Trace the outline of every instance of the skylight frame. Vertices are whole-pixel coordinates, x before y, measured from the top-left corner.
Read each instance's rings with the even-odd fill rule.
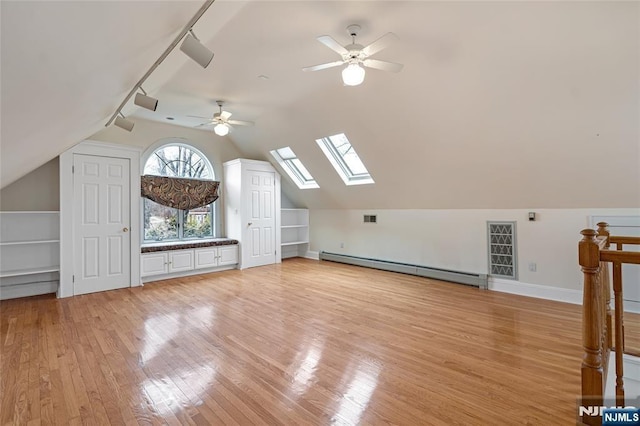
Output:
[[[345,134],[342,133],[315,140],[338,174],[346,185],[354,185],[371,184],[375,183],[371,175]],[[365,173],[353,173],[353,163],[350,167],[349,161],[345,160],[345,155],[351,151],[355,155],[355,159],[359,162],[358,166],[364,169]],[[340,153],[339,148],[345,145],[337,146],[334,140],[338,138],[344,139],[348,147],[344,154]]]
[[[314,189],[319,188],[319,186],[304,164],[302,162],[296,155],[290,147],[285,147],[270,151],[271,154],[281,167],[300,189]],[[285,154],[284,150],[288,150],[290,152]]]

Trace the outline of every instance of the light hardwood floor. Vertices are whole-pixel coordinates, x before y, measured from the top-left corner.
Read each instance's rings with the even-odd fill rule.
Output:
[[[410,276],[326,262],[293,258],[277,265],[149,283],[142,288],[126,289],[57,300],[50,296],[1,301],[1,424],[273,424],[536,425],[575,424],[582,351],[579,306],[509,295]]]

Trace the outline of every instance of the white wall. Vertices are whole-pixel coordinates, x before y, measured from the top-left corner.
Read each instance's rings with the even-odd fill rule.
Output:
[[[0,192],[0,210],[5,211],[59,211],[59,171],[58,156],[20,179],[5,187]]]
[[[486,221],[517,221],[518,282],[572,290],[581,290],[581,275],[577,259],[577,244],[580,238],[580,231],[589,226],[589,217],[593,215],[640,215],[640,209],[548,209],[530,210],[520,209],[498,210],[469,209],[463,210],[337,210],[311,209],[310,214],[310,238],[312,251],[323,251],[402,262],[475,273],[488,273],[487,236]],[[377,214],[377,224],[363,223],[363,214]],[[528,211],[536,211],[537,221],[528,222]],[[528,268],[529,263],[536,263],[537,271],[532,273]]]

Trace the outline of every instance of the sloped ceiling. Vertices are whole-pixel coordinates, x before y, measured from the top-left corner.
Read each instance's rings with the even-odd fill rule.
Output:
[[[172,116],[178,135],[182,126],[193,127],[203,121],[187,115],[210,116],[217,110],[215,99],[224,99],[235,118],[256,121],[253,128],[238,128],[227,138],[212,137],[212,143],[234,143],[247,157],[269,159],[269,150],[291,145],[322,188],[300,191],[283,175],[286,192],[295,203],[317,208],[505,208],[640,207],[640,4],[636,2],[315,2],[215,2],[196,27],[196,33],[215,54],[212,65],[204,70],[175,51],[144,88],[161,101],[155,113],[129,106],[124,112],[140,119],[163,121]],[[18,5],[2,3],[2,185],[24,174],[100,128],[127,92],[194,13],[201,3],[51,3],[45,11],[26,3]],[[327,33],[346,45],[350,41],[344,28],[353,22],[363,26],[359,42],[366,45],[390,30],[398,35],[400,40],[374,57],[406,64],[398,75],[370,69],[362,86],[343,87],[339,68],[303,74],[302,67],[335,60],[338,56],[314,39]],[[376,181],[374,185],[346,187],[317,148],[315,138],[345,132]],[[19,18],[32,22],[26,29]]]

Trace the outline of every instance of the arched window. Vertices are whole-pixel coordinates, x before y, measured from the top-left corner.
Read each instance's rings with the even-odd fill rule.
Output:
[[[144,227],[143,239],[145,242],[186,240],[211,237],[215,237],[215,210],[212,203],[206,206],[188,210],[181,210],[161,205],[143,197]],[[151,154],[144,165],[143,175],[151,175],[211,180],[215,179],[213,168],[204,155],[194,148],[182,143],[171,143],[159,147]]]

